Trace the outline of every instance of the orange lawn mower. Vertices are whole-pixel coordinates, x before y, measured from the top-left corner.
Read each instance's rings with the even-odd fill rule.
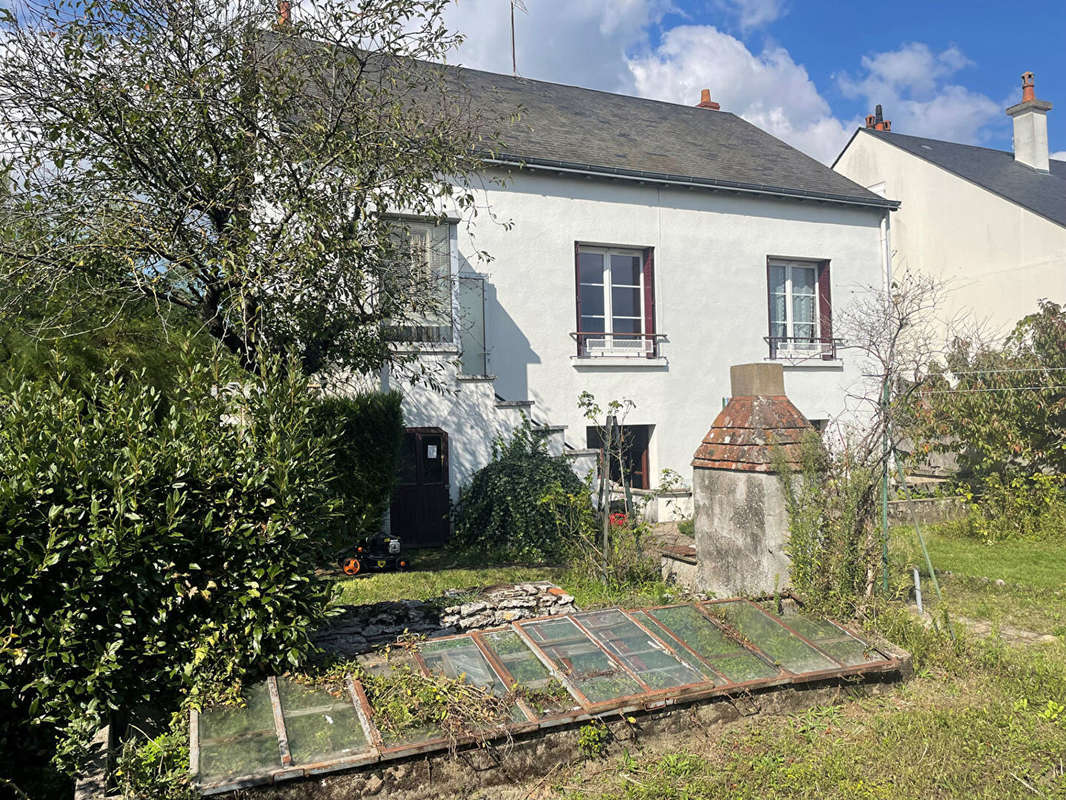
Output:
[[[352,576],[375,572],[405,571],[410,564],[403,554],[401,542],[398,537],[382,533],[378,533],[368,538],[351,550],[344,552],[339,559],[339,566],[345,574]]]

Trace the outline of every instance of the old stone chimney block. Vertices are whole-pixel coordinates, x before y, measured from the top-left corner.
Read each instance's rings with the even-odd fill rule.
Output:
[[[716,419],[695,454],[692,464],[698,580],[700,589],[722,596],[741,594],[766,594],[789,586],[789,561],[785,549],[788,539],[788,520],[783,487],[774,465],[774,449],[780,447],[786,463],[795,468],[800,462],[802,441],[814,428],[785,396],[782,365],[773,363],[740,364],[731,368],[732,398]]]

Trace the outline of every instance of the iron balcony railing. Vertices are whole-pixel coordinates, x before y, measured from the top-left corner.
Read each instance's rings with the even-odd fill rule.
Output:
[[[587,331],[581,331],[568,334],[577,342],[577,355],[582,358],[613,357],[654,358],[659,355],[659,342],[666,339],[665,334],[655,333],[618,333]]]
[[[825,360],[835,360],[837,356],[837,349],[843,344],[843,340],[837,338],[817,336],[808,337],[768,336],[763,339],[769,344],[769,355],[770,359],[801,358],[819,358]]]

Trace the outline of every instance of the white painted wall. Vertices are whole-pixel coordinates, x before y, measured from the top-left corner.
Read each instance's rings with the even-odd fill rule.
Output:
[[[1021,317],[1036,310],[1039,298],[1048,298],[1060,303],[1066,301],[1066,228],[1055,223],[861,130],[838,160],[835,170],[865,187],[883,182],[885,196],[902,202],[899,210],[892,215],[893,270],[919,270],[945,282],[945,301],[940,313],[944,324],[957,319],[987,325],[990,333],[1006,334]]]
[[[578,394],[587,388],[600,402],[627,397],[637,403],[625,423],[655,425],[649,453],[653,477],[669,466],[691,480],[690,458],[729,394],[729,366],[767,358],[767,255],[830,260],[833,304],[839,309],[858,293],[881,285],[880,210],[526,173],[508,175],[505,188],[490,187],[481,198],[508,227],[480,215],[473,233],[463,224],[457,225],[457,271],[487,274],[486,319],[490,373],[496,375],[495,391],[508,400],[534,400],[533,418],[567,427],[565,438],[572,447],[584,448],[586,423],[577,406]],[[656,330],[669,338],[661,345],[662,360],[631,359],[616,367],[573,359],[577,349],[570,334],[576,327],[574,241],[655,249]],[[406,387],[408,425],[437,425],[451,432],[453,493],[487,457],[486,441],[499,430],[484,422],[488,409],[481,400],[470,401],[464,385],[453,403],[420,387]],[[785,368],[786,393],[812,419],[834,418],[844,410],[844,394],[862,384],[861,368],[845,354],[842,360]],[[495,260],[488,264],[472,262],[474,251],[487,250]]]

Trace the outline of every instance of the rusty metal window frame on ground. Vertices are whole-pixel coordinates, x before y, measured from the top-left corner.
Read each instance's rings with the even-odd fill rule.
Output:
[[[729,599],[628,610],[613,608],[519,621],[499,628],[428,639],[401,657],[409,668],[428,676],[435,668],[452,678],[461,676],[498,694],[519,685],[538,689],[554,678],[570,697],[538,711],[518,695],[508,720],[457,744],[524,734],[602,716],[650,711],[667,706],[776,686],[901,670],[900,659],[875,647],[852,629],[832,620],[796,615],[779,616],[752,600]],[[190,771],[201,794],[210,795],[326,773],[455,747],[437,731],[415,731],[401,737],[385,737],[374,723],[374,711],[360,682],[350,675],[346,681],[346,696],[339,697],[273,677],[249,690],[249,706],[190,712]],[[372,670],[395,669],[394,661],[370,653],[366,667]]]

